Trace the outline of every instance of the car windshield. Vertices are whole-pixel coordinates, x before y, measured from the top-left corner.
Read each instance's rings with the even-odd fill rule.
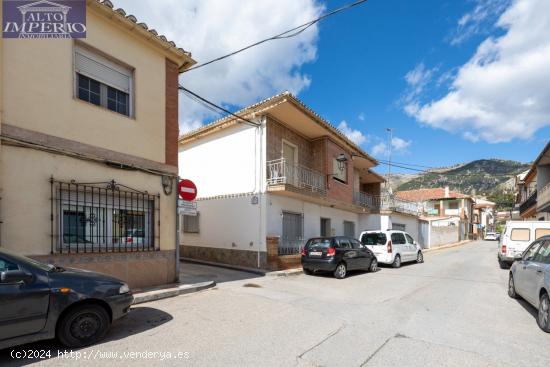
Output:
[[[385,245],[387,240],[387,238],[385,234],[381,232],[372,232],[370,233],[366,233],[362,235],[361,239],[361,243],[365,245]]]
[[[306,245],[306,248],[310,250],[317,250],[328,249],[331,245],[332,241],[330,239],[322,238],[317,238],[315,239],[310,239]]]
[[[43,270],[48,272],[56,269],[56,266],[49,264],[43,263],[33,259],[24,256],[18,255],[10,251],[3,249],[0,252],[0,254],[4,253],[15,259],[17,261],[24,265],[25,265]]]

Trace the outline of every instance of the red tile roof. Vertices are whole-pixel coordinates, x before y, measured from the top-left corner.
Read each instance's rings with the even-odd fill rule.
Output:
[[[446,199],[470,198],[470,196],[454,191],[449,191],[449,195],[447,198],[445,195],[445,188],[432,188],[430,189],[422,189],[403,191],[396,192],[395,194],[399,199],[416,202],[428,201],[429,200]]]

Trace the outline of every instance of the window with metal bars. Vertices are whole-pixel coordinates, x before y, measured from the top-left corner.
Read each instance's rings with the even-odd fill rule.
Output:
[[[113,181],[100,183],[79,183],[73,180],[69,182],[56,181],[52,177],[50,181],[51,187],[51,253],[122,252],[147,251],[158,250],[159,236],[159,202],[160,196],[136,190]]]

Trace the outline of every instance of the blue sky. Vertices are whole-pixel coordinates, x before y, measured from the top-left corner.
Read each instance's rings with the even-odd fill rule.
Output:
[[[494,157],[528,162],[536,157],[550,136],[550,128],[546,127],[536,132],[532,138],[517,139],[504,143],[473,142],[463,138],[459,132],[453,133],[427,126],[403,112],[402,99],[407,87],[405,75],[419,63],[423,63],[428,67],[438,67],[441,73],[459,67],[469,60],[481,42],[489,35],[502,35],[502,30],[496,29],[489,23],[482,26],[487,28],[458,45],[451,44],[450,40],[460,18],[475,6],[475,2],[422,0],[424,1],[371,1],[360,8],[327,20],[320,27],[320,39],[317,61],[304,65],[303,70],[312,76],[312,84],[299,95],[306,103],[335,124],[344,119],[351,128],[386,139],[384,127],[393,127],[395,135],[411,142],[407,149],[394,153],[394,160],[430,166],[444,166],[477,159]],[[444,89],[435,87],[425,93],[424,98],[428,100],[443,95]],[[378,141],[372,138],[363,145],[369,152]],[[345,1],[331,1],[329,6],[336,7]],[[378,154],[379,158],[385,159],[384,154]]]
[[[484,158],[498,158],[529,162],[537,156],[550,136],[550,3],[546,0],[392,0],[370,0],[364,4],[325,20],[295,38],[265,44],[226,60],[183,75],[180,81],[190,89],[219,104],[234,110],[288,89],[333,124],[339,126],[368,152],[380,159],[387,159],[385,127],[394,128],[394,161],[439,167]],[[201,63],[310,20],[326,11],[343,5],[352,0],[155,0],[116,0],[115,5],[122,7],[187,50]],[[180,103],[180,130],[186,132],[219,117],[182,95]]]

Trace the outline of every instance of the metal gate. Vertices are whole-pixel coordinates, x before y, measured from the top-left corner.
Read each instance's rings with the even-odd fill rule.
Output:
[[[302,214],[287,212],[282,212],[282,236],[280,245],[278,249],[278,255],[288,255],[301,253],[300,252],[304,244],[303,218]]]
[[[350,221],[345,221],[343,222],[344,230],[344,236],[355,238],[355,223]]]

